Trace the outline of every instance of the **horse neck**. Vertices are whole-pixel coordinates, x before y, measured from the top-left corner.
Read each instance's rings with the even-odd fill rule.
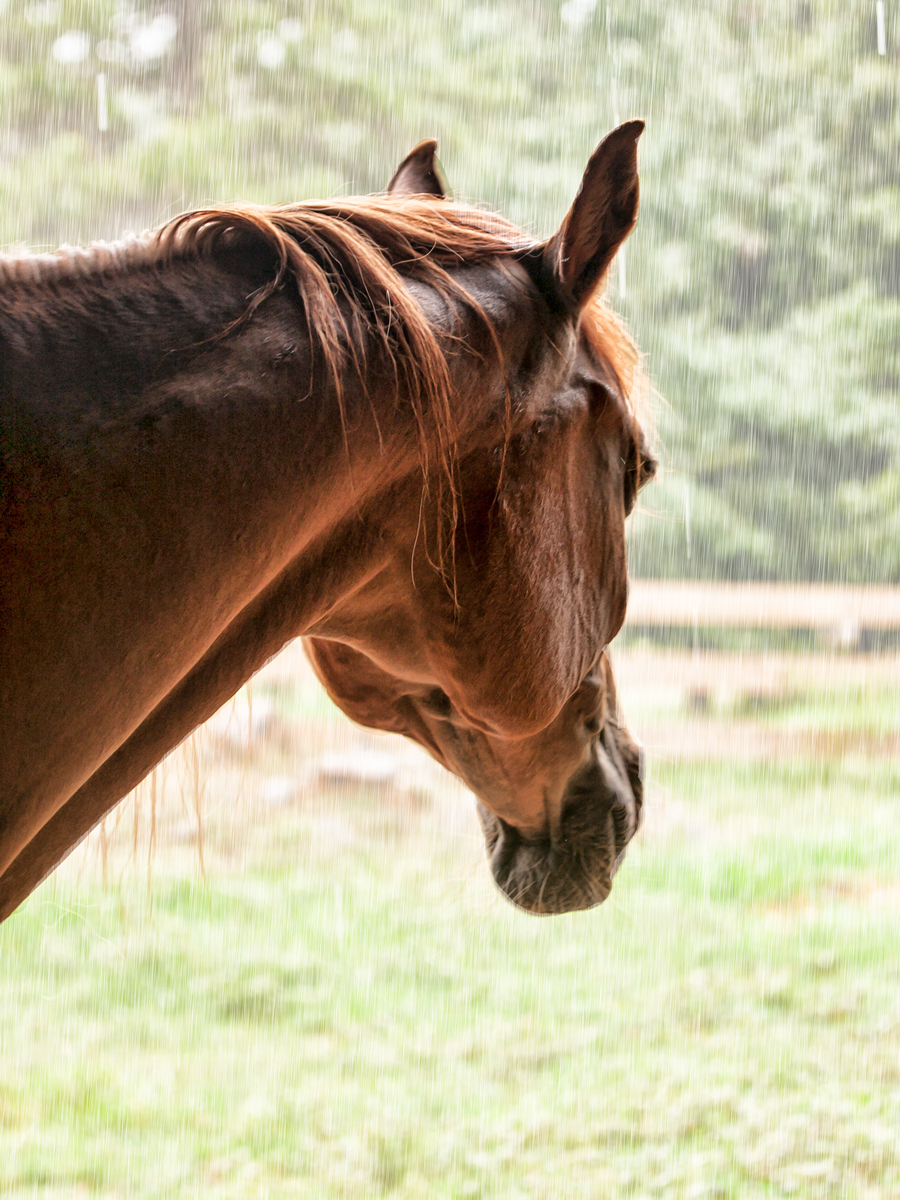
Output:
[[[286,292],[276,294],[247,322],[223,338],[217,335],[245,311],[254,280],[186,263],[90,284],[0,291],[0,577],[1,641],[0,729],[40,724],[40,744],[55,747],[53,763],[24,738],[17,758],[0,769],[0,781],[36,811],[71,793],[153,713],[172,710],[148,752],[153,763],[237,689],[263,662],[377,570],[384,547],[375,513],[378,495],[419,470],[417,431],[412,416],[375,422],[374,410],[404,412],[377,390],[348,379],[343,394],[344,421],[324,371],[315,370],[300,305]]]
[[[56,433],[66,435],[68,427],[77,422],[94,437],[114,413],[125,419],[147,405],[148,388],[178,374],[202,346],[240,315],[254,282],[196,261],[178,261],[153,267],[138,264],[105,274],[101,271],[82,277],[61,277],[45,266],[43,278],[31,283],[0,284],[0,390],[6,409],[13,405],[24,411],[40,407]]]
[[[124,611],[143,612],[141,599],[194,613],[213,631],[292,564],[321,560],[322,550],[378,493],[419,468],[418,431],[411,413],[379,393],[377,381],[347,379],[340,405],[324,368],[314,366],[300,303],[286,292],[274,294],[244,325],[220,335],[247,310],[248,296],[261,281],[202,262],[183,261],[108,277],[0,289],[0,413],[7,463],[12,462],[13,505],[44,545],[44,557],[71,563],[73,580],[88,569],[96,596],[115,574]],[[297,608],[295,633],[302,632],[305,616],[354,583],[332,566],[305,585],[302,570],[295,591],[309,600]],[[366,573],[368,552],[356,537],[357,570]]]
[[[193,460],[235,459],[244,451],[266,459],[277,472],[279,456],[286,455],[301,477],[313,483],[319,463],[334,457],[348,457],[351,440],[361,443],[353,457],[356,484],[362,483],[361,461],[367,453],[368,428],[360,428],[360,394],[368,381],[351,381],[340,404],[326,369],[314,371],[306,327],[298,302],[279,292],[246,322],[249,299],[266,278],[222,269],[207,261],[177,260],[168,264],[84,279],[52,279],[29,286],[0,286],[0,419],[20,450],[49,454],[64,472],[69,464],[79,469],[98,454],[145,467],[148,455],[171,440],[173,449],[193,432]],[[342,466],[330,462],[325,478],[333,479]]]
[[[16,751],[0,764],[0,829],[6,821],[6,855],[13,858],[66,799],[78,793],[85,818],[75,836],[66,826],[48,861],[57,857],[197,724],[208,717],[288,640],[307,631],[342,598],[363,587],[391,553],[390,496],[416,532],[421,486],[419,426],[390,377],[345,380],[341,410],[324,371],[316,369],[298,302],[286,291],[274,295],[245,323],[222,338],[221,333],[245,311],[255,281],[199,263],[184,262],[110,278],[28,288],[0,287],[0,490],[7,541],[0,544],[0,642],[0,741]],[[481,395],[474,383],[460,395]]]

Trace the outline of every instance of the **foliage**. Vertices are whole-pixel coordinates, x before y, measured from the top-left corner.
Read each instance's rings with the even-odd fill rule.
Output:
[[[667,473],[635,521],[632,562],[640,574],[900,582],[900,189],[898,68],[900,28],[888,28],[887,55],[877,54],[874,5],[865,0],[672,1],[520,0],[427,0],[412,6],[389,0],[194,1],[130,4],[109,0],[12,3],[0,34],[0,93],[7,119],[1,142],[0,239],[49,247],[154,224],[189,205],[238,198],[268,201],[382,188],[402,154],[423,135],[438,134],[451,181],[542,234],[551,233],[571,199],[589,150],[620,115],[649,119],[641,153],[644,203],[640,228],[627,249],[627,292],[621,271],[611,284],[614,301],[631,321],[665,403],[656,419]],[[74,31],[88,36],[83,57],[59,62],[58,38]],[[97,75],[107,78],[109,128],[98,130]],[[154,23],[174,12],[178,33],[153,40]]]
[[[55,878],[0,930],[0,1189],[4,1196],[165,1197],[543,1197],[888,1199],[900,1188],[900,1008],[896,943],[899,773],[885,764],[818,763],[667,766],[653,784],[647,831],[630,850],[607,906],[551,922],[528,920],[501,900],[491,885],[474,816],[451,835],[429,806],[413,821],[384,797],[358,791],[260,817],[222,807],[236,843],[210,822],[206,879],[163,838],[149,897],[141,867],[103,893],[94,879]]]

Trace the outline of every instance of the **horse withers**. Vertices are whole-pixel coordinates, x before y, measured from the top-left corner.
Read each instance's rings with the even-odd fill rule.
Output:
[[[637,356],[600,296],[604,275],[638,216],[636,144],[644,125],[633,120],[612,132],[592,155],[574,203],[554,238],[537,243],[497,216],[445,200],[431,142],[420,145],[400,166],[386,196],[284,206],[216,208],[185,214],[141,240],[0,261],[0,381],[2,670],[0,674],[0,917],[7,916],[116,803],[291,639],[303,636],[316,671],[333,699],[352,719],[417,740],[476,793],[495,880],[512,901],[531,912],[556,913],[593,906],[607,897],[617,863],[638,826],[641,792],[638,750],[621,722],[605,648],[623,623],[626,598],[625,518],[654,467],[630,400]]]

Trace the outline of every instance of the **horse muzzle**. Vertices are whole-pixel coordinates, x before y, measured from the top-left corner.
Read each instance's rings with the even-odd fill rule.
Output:
[[[554,915],[596,907],[609,897],[614,876],[639,825],[643,793],[643,763],[641,750],[614,726],[608,726],[595,741],[589,763],[578,770],[565,785],[560,822],[554,835],[541,839],[530,839],[479,802],[478,810],[494,880],[503,894],[519,908],[534,915]]]

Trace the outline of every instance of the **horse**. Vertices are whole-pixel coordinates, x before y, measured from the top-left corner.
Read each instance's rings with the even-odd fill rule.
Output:
[[[85,835],[173,749],[291,640],[302,636],[315,671],[336,704],[357,723],[413,738],[475,792],[493,876],[504,895],[526,912],[549,914],[593,907],[608,897],[617,865],[638,826],[642,797],[640,752],[621,719],[606,649],[623,622],[627,602],[625,519],[656,466],[632,403],[637,350],[603,299],[603,278],[638,217],[637,143],[644,122],[631,121],[610,132],[591,156],[576,198],[555,235],[540,242],[497,215],[446,198],[431,140],[406,156],[384,195],[273,206],[236,205],[188,212],[138,239],[0,260],[1,646],[0,694],[0,920],[8,917]]]

